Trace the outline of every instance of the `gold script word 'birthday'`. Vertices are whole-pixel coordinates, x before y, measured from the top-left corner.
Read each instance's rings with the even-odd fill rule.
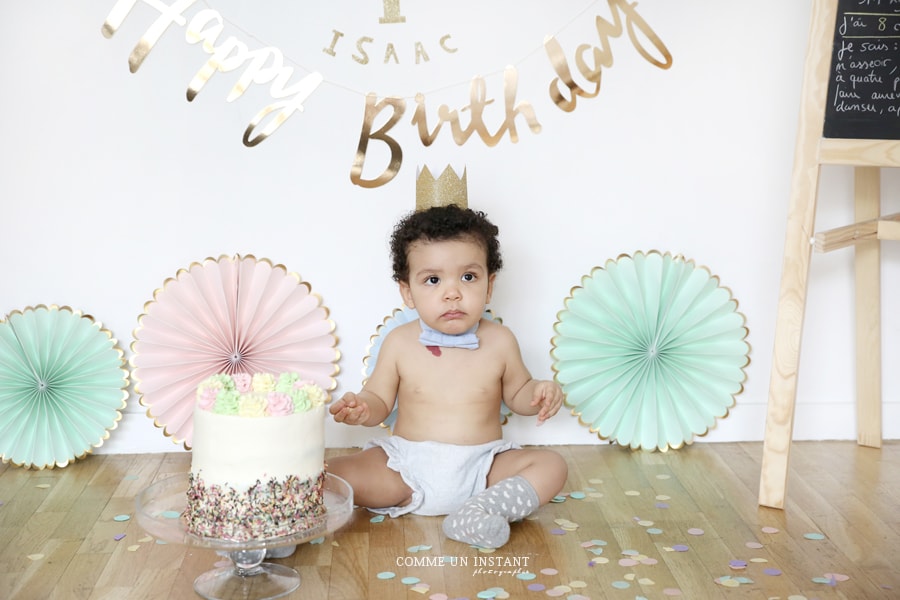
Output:
[[[316,70],[295,81],[293,66],[287,65],[282,51],[270,46],[252,50],[233,35],[220,42],[226,23],[219,12],[208,8],[197,11],[189,20],[184,14],[198,0],[176,0],[169,6],[161,0],[117,0],[102,27],[103,36],[112,37],[139,1],[160,12],[129,55],[129,69],[134,74],[172,23],[185,28],[185,40],[191,44],[202,43],[203,50],[211,56],[188,84],[187,99],[191,102],[217,72],[243,71],[225,99],[230,102],[240,97],[253,85],[269,85],[269,94],[276,101],[258,110],[245,130],[242,143],[251,147],[259,144],[284,124],[294,113],[303,111],[303,104],[325,80]],[[585,84],[576,79],[564,49],[553,36],[545,38],[543,45],[556,76],[549,84],[549,97],[558,108],[569,113],[575,110],[578,97],[593,98],[600,93],[602,70],[614,65],[610,41],[626,33],[633,46],[646,61],[661,69],[669,69],[673,59],[665,45],[635,9],[637,3],[624,0],[607,0],[613,20],[594,17],[598,44],[579,44],[574,53],[574,65]],[[474,77],[470,85],[469,104],[457,110],[441,104],[433,127],[429,128],[424,94],[415,94],[415,111],[410,122],[416,128],[422,145],[431,146],[444,124],[448,124],[455,143],[462,146],[475,134],[489,147],[496,146],[506,134],[512,143],[519,141],[515,118],[521,115],[533,133],[542,131],[534,109],[527,101],[516,103],[518,72],[514,67],[507,67],[503,76],[504,118],[493,134],[484,122],[484,110],[495,101],[488,98],[484,77]],[[406,102],[402,97],[388,96],[380,100],[376,93],[365,95],[362,129],[350,175],[353,184],[369,188],[382,186],[397,176],[402,163],[402,148],[395,138],[388,134],[405,114]],[[383,141],[391,152],[387,167],[375,178],[363,179],[363,173],[369,140]],[[387,108],[392,111],[384,125],[373,132],[375,118]],[[469,112],[468,126],[463,126],[459,114]],[[651,43],[649,48],[644,46],[643,39]]]

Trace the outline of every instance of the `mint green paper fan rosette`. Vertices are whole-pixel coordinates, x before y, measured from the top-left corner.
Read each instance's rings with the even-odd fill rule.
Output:
[[[565,403],[585,426],[600,437],[634,449],[661,450],[676,449],[705,434],[734,406],[736,395],[742,392],[750,349],[745,319],[728,289],[720,286],[718,277],[679,256],[653,251],[621,256],[593,269],[571,293],[557,317],[551,352],[555,377],[566,395]]]
[[[129,379],[123,352],[109,331],[91,317],[67,307],[38,305],[13,312],[0,322],[0,458],[17,466],[40,469],[66,466],[72,461],[82,458],[104,442],[120,420],[126,404]]]

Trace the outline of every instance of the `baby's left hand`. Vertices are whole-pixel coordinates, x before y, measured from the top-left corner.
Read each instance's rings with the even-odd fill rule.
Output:
[[[557,413],[562,404],[564,396],[560,386],[554,381],[545,380],[543,381],[538,381],[534,388],[531,406],[541,406],[537,416],[537,425],[540,425],[548,419]]]

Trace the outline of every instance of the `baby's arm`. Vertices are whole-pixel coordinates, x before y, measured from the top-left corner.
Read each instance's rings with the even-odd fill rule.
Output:
[[[399,385],[399,377],[396,360],[397,353],[395,340],[389,334],[383,342],[376,364],[362,391],[358,393],[348,392],[328,408],[335,421],[351,425],[375,426],[383,422],[390,414],[393,409]]]
[[[390,413],[383,400],[376,395],[364,389],[359,393],[348,392],[339,400],[331,405],[329,409],[336,422],[354,425],[374,426],[381,423]]]
[[[519,391],[515,396],[512,402],[517,408],[510,406],[517,414],[530,415],[537,414],[538,425],[555,415],[561,407],[564,397],[560,387],[555,381],[530,379]]]
[[[537,415],[538,426],[557,413],[563,402],[564,395],[559,385],[555,381],[533,379],[522,359],[518,344],[510,332],[506,343],[510,344],[507,352],[508,360],[503,380],[503,397],[507,406],[517,414],[528,416]]]

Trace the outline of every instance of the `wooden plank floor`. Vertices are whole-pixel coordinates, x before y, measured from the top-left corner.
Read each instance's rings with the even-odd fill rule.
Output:
[[[612,445],[555,447],[566,456],[570,469],[564,500],[541,508],[532,518],[515,525],[509,545],[489,554],[443,537],[440,517],[409,516],[372,523],[370,513],[357,508],[349,524],[320,543],[302,545],[292,557],[272,561],[295,567],[302,576],[301,587],[286,599],[476,598],[491,588],[496,598],[689,599],[847,598],[851,600],[900,598],[900,442],[887,442],[882,450],[860,447],[853,442],[794,442],[785,511],[757,506],[761,443],[699,443],[668,453],[632,452]],[[193,579],[224,560],[211,550],[155,542],[133,519],[135,495],[149,484],[188,469],[190,454],[92,455],[65,468],[39,471],[0,465],[0,598],[85,600],[194,598]],[[733,568],[730,561],[746,561],[746,568]],[[519,578],[522,570],[534,574],[532,579]],[[388,571],[397,575],[389,580],[378,577]],[[422,587],[403,581],[415,576]],[[807,539],[806,534],[821,534],[825,539]],[[348,450],[329,450],[330,457]]]

